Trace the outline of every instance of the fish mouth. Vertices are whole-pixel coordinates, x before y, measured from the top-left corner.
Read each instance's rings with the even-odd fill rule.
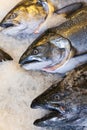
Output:
[[[24,65],[31,63],[31,64],[34,63],[41,62],[37,60],[33,60],[31,61],[22,61],[21,65],[23,66]]]
[[[5,28],[13,27],[16,26],[12,23],[0,23],[0,27]]]
[[[43,105],[45,104],[41,105],[40,105],[38,101],[36,106],[35,104],[35,100],[34,100],[31,105],[31,108],[35,108],[33,109],[38,108],[42,108],[46,110],[49,110],[50,112],[50,113],[45,115],[45,116],[40,118],[36,120],[35,120],[33,124],[36,126],[41,127],[60,127],[61,128],[63,124],[64,127],[64,124],[67,120],[65,116],[64,117],[65,113],[64,108],[63,107],[58,105],[58,108],[57,105],[58,104],[56,104],[52,106],[52,104],[48,105]],[[57,109],[55,108],[57,107]]]
[[[26,70],[41,70],[45,67],[51,64],[53,62],[51,60],[47,60],[44,58],[43,58],[36,56],[29,56],[27,57],[24,55],[23,54],[19,60],[19,63],[21,67],[22,67]]]
[[[25,60],[20,59],[19,62],[20,65],[23,66],[31,63],[32,64],[33,63],[37,63],[42,61],[38,60],[35,59],[31,60],[30,60],[27,58],[23,59]]]
[[[61,126],[64,125],[65,120],[64,122],[65,118],[66,117],[62,117],[64,116],[60,113],[56,111],[52,112],[51,112],[43,117],[39,119],[36,120],[36,122],[35,120],[33,124],[36,126],[41,127],[54,127],[58,126],[59,127],[63,127]],[[62,124],[62,123],[63,123],[63,124]]]
[[[62,103],[50,102],[50,104],[47,100],[46,103],[44,100],[43,102],[38,100],[37,98],[33,100],[31,104],[31,108],[35,109],[40,108],[52,111],[57,111],[63,114],[64,112],[65,114],[65,107]]]

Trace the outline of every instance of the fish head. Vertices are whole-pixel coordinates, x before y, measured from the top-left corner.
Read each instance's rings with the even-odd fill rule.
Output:
[[[15,8],[10,12],[6,15],[6,16],[2,21],[0,24],[1,27],[5,28],[12,27],[20,25],[23,21],[21,20],[23,20],[23,16],[25,17],[26,16],[27,12],[25,7],[21,6],[20,6],[16,8]],[[25,14],[25,15],[24,15],[24,14]]]
[[[0,25],[2,28],[3,33],[5,29],[5,32],[8,31],[7,34],[11,34],[16,32],[16,33],[20,31],[23,32],[21,31],[27,30],[27,33],[31,33],[31,35],[33,31],[38,27],[41,22],[43,22],[46,17],[47,13],[45,9],[44,10],[43,5],[40,4],[42,3],[36,2],[33,0],[33,2],[25,0],[25,1],[20,2],[20,3],[13,8],[5,17],[1,22]]]
[[[68,102],[68,100],[66,99],[70,94],[70,92],[62,90],[65,89],[61,86],[59,85],[58,87],[58,84],[54,84],[56,85],[53,85],[43,93],[35,99],[32,101],[31,108],[37,109],[35,108],[41,108],[53,111],[56,111],[62,113],[62,114],[65,113],[66,109],[67,109],[66,105]]]
[[[71,56],[71,46],[69,40],[57,34],[53,35],[55,34],[52,32],[49,33],[49,30],[48,30],[44,33],[31,44],[21,57],[19,61],[19,65],[20,63],[24,69],[25,68],[27,70],[38,70],[42,71],[51,72],[51,73],[55,72],[56,69],[64,64]]]
[[[46,109],[47,110],[51,111],[53,112],[41,118],[36,120],[34,123],[34,125],[42,127],[48,127],[46,126],[53,127],[59,127],[57,126],[63,127],[70,124],[71,126],[70,122],[71,122],[73,118],[73,121],[77,118],[78,114],[80,111],[80,110],[77,104],[74,104],[73,101],[72,90],[70,90],[65,87],[60,85],[60,83],[53,85],[49,88],[43,93],[37,97],[37,98],[32,101],[31,108],[35,109],[38,108]]]

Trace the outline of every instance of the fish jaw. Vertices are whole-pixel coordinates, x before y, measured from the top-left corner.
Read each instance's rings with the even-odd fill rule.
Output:
[[[0,27],[4,28],[13,27],[15,25],[12,23],[0,23]]]
[[[35,126],[44,127],[51,127],[55,128],[53,127],[62,129],[66,127],[67,128],[68,128],[70,124],[70,128],[72,126],[71,122],[69,125],[69,121],[70,122],[66,117],[66,116],[60,113],[61,112],[54,111],[50,113],[41,118],[36,120],[34,123]],[[73,125],[73,127],[74,127],[74,126]]]
[[[41,118],[36,120],[36,122],[35,120],[33,124],[36,126],[41,127],[55,128],[53,129],[57,128],[57,130],[59,129],[60,130],[66,130],[64,129],[68,130],[73,129],[78,129],[79,128],[80,129],[87,128],[87,115],[85,114],[83,113],[85,112],[80,112],[79,114],[75,115],[69,119],[65,116],[67,115],[64,115],[58,112],[54,111],[50,113]]]
[[[1,25],[1,29],[0,30],[2,34],[14,37],[18,37],[24,39],[29,38],[31,35],[35,37],[36,35],[36,37],[40,34],[34,34],[35,29],[42,23],[43,23],[43,19],[39,20],[33,20],[29,22],[28,21],[24,21],[18,24],[8,23],[4,23]]]
[[[53,111],[55,112],[51,112],[51,113],[46,115],[40,119],[37,119],[34,123],[34,125],[41,127],[54,127],[59,126],[57,127],[62,127],[62,124],[64,128],[65,124],[65,120],[64,122],[65,118],[62,114],[58,113],[60,112]]]
[[[9,60],[13,60],[12,57],[2,50],[0,48],[0,62]]]
[[[45,61],[41,59],[36,57],[36,58],[32,56],[28,57],[22,60],[20,58],[19,64],[20,62],[21,66],[23,66],[23,68],[25,68],[27,70],[40,70],[44,68],[44,67],[49,65],[53,62],[51,60]]]

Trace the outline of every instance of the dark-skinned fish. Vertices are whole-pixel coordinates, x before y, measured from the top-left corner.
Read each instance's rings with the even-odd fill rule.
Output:
[[[44,0],[45,1],[35,0],[23,0],[23,1],[17,4],[5,17],[1,22],[0,24],[1,28],[1,33],[5,34],[9,36],[17,37],[22,38],[27,38],[32,35],[39,36],[34,34],[38,33],[37,34],[42,32],[48,28],[53,27],[51,26],[56,26],[57,24],[59,25],[61,23],[65,22],[67,20],[66,17],[65,13],[63,12],[60,13],[62,14],[57,14],[55,11],[55,7],[53,6],[51,2]],[[75,10],[81,7],[81,4],[77,3],[79,4],[73,5],[76,7],[71,8],[71,6],[70,5],[71,11],[74,10]],[[52,22],[49,22],[49,19],[53,19]]]
[[[6,61],[9,60],[13,60],[12,57],[5,52],[1,49],[0,50],[0,62]]]
[[[79,128],[79,130],[85,130],[83,129],[81,128],[86,128],[87,130],[87,64],[85,64],[70,72],[67,75],[63,80],[58,83],[53,85],[43,93],[35,99],[33,101],[31,105],[32,108],[40,108],[47,109],[53,112],[43,117],[42,118],[35,121],[34,124],[41,127],[51,127],[56,128],[54,127],[61,128],[60,130],[64,129],[65,127],[65,130],[70,129],[72,130],[72,127],[74,130],[78,130],[76,129]]]
[[[50,29],[45,32],[31,44],[21,57],[19,62],[22,66],[24,68],[27,70],[35,70],[44,71],[52,73],[65,73],[69,71],[78,66],[87,62],[87,6],[86,6],[77,11],[73,14],[70,17],[68,21],[55,28]],[[61,11],[62,10],[58,11],[61,12]]]

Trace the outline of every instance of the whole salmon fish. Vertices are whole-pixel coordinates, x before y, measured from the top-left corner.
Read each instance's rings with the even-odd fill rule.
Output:
[[[86,130],[87,128],[87,64],[85,64],[70,72],[67,75],[63,80],[58,83],[53,85],[42,94],[35,99],[33,101],[31,105],[32,108],[40,108],[47,109],[53,112],[47,115],[42,118],[35,121],[34,124],[41,127],[51,127],[55,128],[56,127],[61,129],[59,130],[68,130],[66,129],[73,130]]]
[[[69,71],[78,66],[87,62],[87,6],[86,6],[77,11],[68,18],[70,19],[59,26],[55,28],[50,29],[46,31],[38,38],[31,44],[21,57],[19,62],[22,66],[24,68],[27,70],[39,70],[48,72],[53,73],[65,73]],[[60,9],[59,14],[61,11]]]
[[[38,33],[42,32],[48,28],[53,27],[51,26],[56,26],[58,24],[62,23],[66,21],[65,13],[57,14],[55,11],[56,9],[53,4],[49,1],[31,0],[23,0],[23,1],[17,4],[5,17],[1,22],[0,24],[1,28],[1,33],[5,34],[9,36],[17,37],[22,38],[27,38],[32,35]],[[67,11],[71,12],[76,10],[81,7],[81,3],[77,3],[79,4],[75,4],[69,7],[67,7]],[[49,20],[53,19],[53,21],[49,23],[48,24]],[[37,34],[36,36],[38,36]],[[54,21],[56,22],[53,22]]]

